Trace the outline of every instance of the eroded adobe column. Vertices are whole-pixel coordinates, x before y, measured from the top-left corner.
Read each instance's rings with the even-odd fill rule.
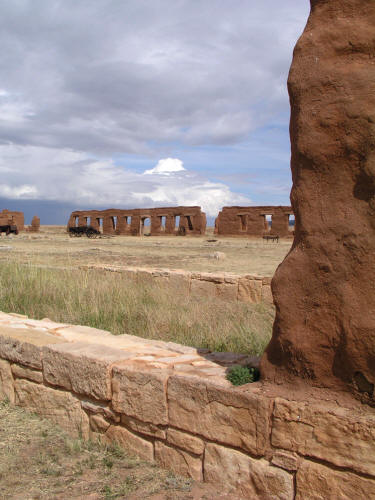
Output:
[[[292,151],[291,165],[293,178],[291,198],[296,219],[295,240],[291,251],[276,272],[272,285],[277,312],[272,339],[262,360],[261,366],[263,379],[284,380],[294,376],[302,378],[318,386],[338,388],[345,387],[374,406],[375,364],[375,0],[311,0],[311,12],[305,31],[296,46],[288,83],[291,106],[290,132]]]

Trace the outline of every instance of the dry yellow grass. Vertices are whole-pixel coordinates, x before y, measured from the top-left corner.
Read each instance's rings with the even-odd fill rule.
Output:
[[[0,401],[0,500],[37,500],[64,499],[107,500],[120,499],[137,500],[147,498],[157,500],[193,499],[210,500],[218,498],[228,498],[223,496],[213,487],[196,483],[191,480],[179,477],[152,464],[140,460],[128,454],[116,446],[107,447],[78,439],[72,439],[54,424],[22,409],[10,406],[6,401]]]
[[[263,276],[271,276],[290,248],[291,240],[282,240],[278,243],[267,243],[258,238],[234,238],[213,236],[211,227],[205,237],[180,237],[176,236],[154,237],[128,237],[120,236],[96,239],[80,238],[69,238],[64,226],[42,226],[39,234],[22,233],[12,238],[3,237],[0,243],[0,260],[11,259],[20,262],[31,262],[35,264],[66,267],[74,267],[86,263],[116,264],[126,266],[177,268],[194,271],[205,271],[209,272],[224,271],[242,274],[257,274]],[[223,252],[226,258],[218,260],[211,258],[215,251]]]
[[[125,333],[142,337],[175,342],[196,347],[207,348],[213,351],[229,351],[261,355],[270,338],[274,313],[273,307],[265,304],[246,304],[234,302],[224,302],[215,298],[188,298],[161,287],[156,283],[135,283],[122,274],[91,270],[41,268],[33,266],[3,261],[0,276],[0,310],[25,314],[32,318],[41,319],[47,317],[56,321],[85,325],[107,330],[115,334]]]

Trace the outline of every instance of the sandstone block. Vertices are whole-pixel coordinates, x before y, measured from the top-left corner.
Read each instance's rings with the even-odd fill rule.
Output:
[[[133,365],[120,365],[114,366],[113,371],[112,387],[113,391],[112,404],[115,411],[156,425],[160,424],[164,425],[168,423],[168,418],[166,392],[168,374],[162,370],[149,370],[144,364],[138,368]]]
[[[174,446],[176,446],[194,454],[199,455],[203,454],[205,443],[204,445],[204,441],[196,437],[173,428],[169,428],[167,432],[167,442]]]
[[[262,293],[261,298],[262,296],[262,302],[273,304],[273,297],[271,287],[270,285],[264,285],[263,283],[262,288]]]
[[[0,400],[7,398],[11,403],[15,402],[14,386],[11,368],[10,363],[0,358]]]
[[[113,363],[127,358],[127,354],[118,349],[114,349],[101,344],[90,344],[82,342],[76,342],[43,347],[43,371],[46,381],[52,385],[60,386],[79,394],[87,395],[99,400],[110,400],[112,395],[111,388],[111,371]]]
[[[22,379],[16,379],[14,384],[15,386],[15,403],[20,406],[43,417],[50,419],[61,427],[70,434],[76,436],[80,435],[87,440],[89,436],[89,420],[87,415],[81,408],[80,401],[70,393],[56,389],[54,389]]]
[[[196,279],[191,279],[190,293],[192,297],[214,297],[216,294],[216,286],[214,282],[210,281],[203,281]]]
[[[238,284],[218,284],[216,287],[216,296],[222,300],[228,301],[232,302],[237,300],[238,290]]]
[[[272,433],[272,445],[278,448],[282,448],[330,462],[340,467],[347,467],[359,472],[367,474],[373,474],[375,469],[375,410],[365,407],[366,411],[347,409],[322,402],[318,404],[289,401],[276,397],[275,404]]]
[[[124,428],[119,426],[111,425],[104,435],[104,441],[110,444],[117,443],[121,447],[126,450],[136,455],[145,460],[150,461],[154,461],[154,452],[152,443],[132,433],[128,430]]]
[[[329,468],[323,465],[308,461],[304,461],[298,471],[296,478],[296,500],[337,500],[370,499],[375,498],[375,478],[371,479],[358,476],[347,471],[340,471]]]
[[[262,280],[257,280],[245,278],[240,278],[238,286],[238,301],[246,303],[257,303],[261,302],[262,298]]]
[[[41,370],[42,368],[41,354],[42,346],[49,344],[63,343],[65,341],[57,336],[51,334],[34,328],[14,328],[1,325],[0,333],[0,358]]]
[[[185,295],[189,295],[190,291],[190,282],[191,280],[190,273],[180,273],[172,272],[171,270],[169,280],[169,285],[171,289],[179,293]]]
[[[177,474],[190,477],[198,481],[202,481],[202,462],[201,458],[192,456],[188,453],[171,447],[157,441],[155,444],[155,460],[163,467],[172,470]]]
[[[241,498],[257,499],[262,500],[292,500],[294,496],[293,476],[281,469],[271,466],[268,461],[262,459],[256,460],[238,451],[209,443],[206,447],[204,465],[204,480],[208,482],[219,484],[231,491],[241,495]]]
[[[69,325],[61,328],[57,328],[55,332],[62,336],[61,337],[67,341],[76,342],[76,341],[89,342],[98,342],[99,339],[108,339],[112,337],[112,334],[108,331],[85,326],[77,325]]]
[[[12,373],[15,378],[24,378],[33,381],[37,383],[43,383],[43,376],[42,372],[16,364],[12,364],[11,367]]]
[[[201,274],[200,272],[200,280],[220,284],[224,283],[224,275],[222,274],[215,274],[202,272]]]
[[[97,433],[101,433],[101,434],[106,432],[110,425],[110,423],[105,420],[101,415],[91,415],[89,419],[90,423],[90,430],[93,432]]]
[[[279,450],[274,453],[271,461],[273,465],[280,467],[288,471],[295,471],[298,469],[299,459],[298,455],[292,452],[282,451],[284,450]]]
[[[117,423],[120,422],[120,416],[113,412],[110,407],[104,404],[102,404],[98,402],[94,403],[90,401],[87,401],[81,400],[81,406],[82,408],[90,413],[97,415],[102,415],[107,419],[111,420]]]
[[[121,415],[121,423],[125,426],[138,433],[162,439],[166,439],[166,431],[162,428],[158,427],[158,426],[148,422],[144,422],[134,418],[125,415]]]
[[[208,380],[204,381],[196,377],[179,375],[170,377],[168,383],[169,424],[193,434],[198,434],[208,439],[244,449],[258,456],[263,455],[268,445],[269,425],[271,406],[271,400],[265,397],[260,397],[250,391],[240,390],[225,386],[221,386]]]

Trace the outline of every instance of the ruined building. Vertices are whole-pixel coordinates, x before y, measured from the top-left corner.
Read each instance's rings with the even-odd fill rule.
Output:
[[[18,230],[18,231],[22,231],[25,229],[24,224],[24,216],[23,212],[15,211],[10,211],[6,209],[5,209],[0,212],[1,225],[9,224],[16,225]]]
[[[31,224],[28,228],[28,231],[31,232],[39,232],[40,228],[40,218],[36,216],[34,216],[32,220]]]
[[[202,212],[200,207],[175,207],[140,209],[118,209],[75,211],[71,213],[68,223],[68,227],[91,226],[99,230],[108,235],[130,235],[137,236],[145,234],[156,235],[171,235],[176,234],[197,235],[201,235],[205,234],[206,226],[206,215]]]
[[[283,237],[292,236],[294,227],[290,222],[294,217],[291,206],[260,206],[242,207],[234,206],[232,207],[225,207],[220,211],[215,223],[215,234],[221,235],[240,236],[262,236],[265,234],[274,234]]]

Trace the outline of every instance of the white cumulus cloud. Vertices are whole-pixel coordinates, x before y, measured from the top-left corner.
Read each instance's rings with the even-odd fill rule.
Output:
[[[224,183],[214,182],[184,168],[181,160],[171,158],[160,160],[155,168],[149,170],[147,175],[114,164],[112,160],[98,160],[83,152],[38,147],[14,146],[0,146],[0,175],[8,181],[0,187],[0,197],[7,198],[47,200],[72,204],[84,208],[146,208],[160,206],[200,206],[209,216],[215,216],[224,205],[251,204],[251,199],[233,192]],[[12,170],[8,168],[12,163]]]
[[[145,171],[144,174],[156,174],[169,175],[172,173],[181,171],[186,170],[183,166],[183,162],[179,159],[175,158],[166,158],[164,159],[160,159],[155,167],[151,169]]]

